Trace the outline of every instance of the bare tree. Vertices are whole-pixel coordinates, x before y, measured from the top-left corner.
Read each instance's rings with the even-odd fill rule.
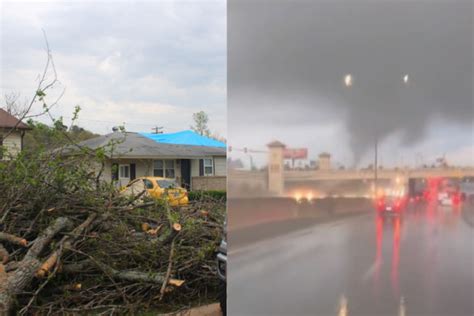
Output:
[[[15,115],[18,119],[17,123],[2,136],[6,138],[17,128],[21,121],[29,118],[38,117],[46,114],[54,121],[50,111],[53,107],[57,105],[64,93],[64,89],[54,101],[48,104],[45,99],[47,92],[59,82],[48,40],[46,34],[43,29],[43,33],[46,47],[46,62],[42,71],[38,78],[38,83],[31,99],[23,104],[19,104],[19,94],[12,93],[5,96],[6,106],[6,110],[11,114]],[[32,113],[33,106],[38,102],[41,104],[41,110],[36,113]]]
[[[207,114],[203,111],[198,111],[200,112],[193,113],[193,117],[194,123],[190,128],[194,131],[198,133],[203,136],[208,136],[211,134],[207,124],[208,124],[209,118]]]

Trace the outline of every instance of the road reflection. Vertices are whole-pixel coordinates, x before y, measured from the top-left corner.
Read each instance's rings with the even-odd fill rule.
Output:
[[[446,206],[441,206],[436,203],[421,203],[408,206],[403,213],[395,215],[383,215],[379,214],[375,216],[375,258],[373,276],[374,291],[378,293],[382,284],[381,276],[380,275],[384,262],[391,262],[390,273],[390,284],[393,296],[400,299],[400,266],[401,248],[402,232],[407,233],[403,229],[404,218],[418,224],[416,225],[411,225],[409,229],[417,229],[424,226],[428,231],[428,246],[428,250],[435,248],[436,238],[432,238],[439,233],[439,229],[455,230],[460,221],[462,211],[460,205]],[[429,224],[426,226],[419,225],[421,221]],[[401,311],[405,312],[404,302],[401,306]],[[387,246],[391,243],[391,249]]]
[[[383,247],[384,235],[388,238],[390,238],[392,243],[391,262],[391,284],[394,295],[398,297],[399,291],[399,271],[400,253],[401,227],[403,221],[401,216],[387,216],[377,215],[375,219],[376,231],[376,250],[375,261],[374,284],[377,288],[380,280],[380,272],[383,261]]]
[[[392,254],[393,252],[392,261],[391,276],[392,288],[394,295],[398,297],[399,293],[399,272],[400,250],[400,245],[401,223],[401,217],[396,217],[393,222],[393,239]]]
[[[348,316],[348,302],[346,297],[344,296],[346,295],[342,295],[339,302],[339,306],[337,316]]]

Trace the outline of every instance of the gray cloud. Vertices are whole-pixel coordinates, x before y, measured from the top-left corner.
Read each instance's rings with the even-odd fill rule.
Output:
[[[53,1],[36,3],[16,1],[2,3],[1,42],[1,93],[16,91],[29,96],[36,77],[44,62],[44,45],[41,29],[46,31],[53,54],[59,78],[66,92],[55,114],[70,116],[74,105],[79,103],[83,109],[81,123],[98,132],[108,132],[111,126],[125,122],[134,130],[148,130],[154,124],[164,125],[166,130],[171,131],[188,128],[192,119],[192,112],[204,110],[210,114],[211,129],[225,135],[226,131],[226,4],[219,1],[192,2],[184,1],[163,2],[143,1],[84,1],[65,2]]]
[[[229,1],[229,54],[228,61],[229,111],[231,119],[230,134],[233,129],[232,122],[238,122],[240,116],[251,113],[264,124],[279,121],[296,127],[306,124],[317,124],[317,119],[333,118],[335,112],[344,121],[349,133],[351,147],[357,161],[372,145],[376,133],[381,140],[395,133],[401,134],[401,144],[411,146],[424,140],[431,122],[441,117],[449,124],[465,125],[464,144],[472,142],[471,135],[474,113],[472,93],[473,85],[473,3],[469,0],[437,1],[348,1],[336,0],[332,1],[256,1]],[[348,89],[343,84],[343,76],[348,73],[354,75],[354,85]],[[409,73],[409,85],[404,85],[401,78]],[[258,102],[272,96],[273,103]],[[241,102],[243,95],[254,102]]]

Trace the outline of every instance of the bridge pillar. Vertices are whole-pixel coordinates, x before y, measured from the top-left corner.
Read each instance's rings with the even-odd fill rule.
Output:
[[[268,144],[267,147],[269,148],[268,171],[268,190],[271,194],[278,195],[282,195],[284,190],[284,154],[284,150],[286,146],[282,143],[278,141],[275,141]]]

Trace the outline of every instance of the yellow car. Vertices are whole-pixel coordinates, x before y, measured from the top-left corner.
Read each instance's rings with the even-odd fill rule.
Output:
[[[144,190],[146,190],[149,196],[153,198],[162,199],[167,200],[170,206],[179,206],[186,205],[189,203],[187,190],[179,186],[174,179],[171,179],[159,177],[140,177],[130,182],[122,191],[123,194],[131,195],[138,194]]]

